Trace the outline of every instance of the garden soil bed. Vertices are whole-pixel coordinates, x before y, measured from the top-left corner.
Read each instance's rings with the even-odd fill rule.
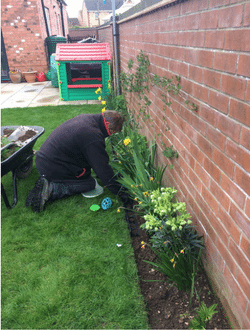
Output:
[[[147,244],[144,250],[142,247],[141,241],[149,242],[149,238],[145,230],[140,229],[140,236],[132,237],[132,243],[134,250],[138,270],[138,274],[140,281],[140,288],[146,304],[147,308],[149,323],[152,329],[189,329],[189,321],[196,315],[196,310],[199,306],[199,301],[194,293],[194,295],[190,313],[188,310],[190,296],[188,292],[180,291],[175,287],[167,283],[167,277],[163,274],[153,269],[153,266],[143,261],[143,260],[156,261],[156,256]],[[223,310],[221,303],[214,293],[212,289],[206,274],[203,270],[200,270],[196,280],[195,287],[197,291],[200,301],[204,301],[207,307],[216,304],[218,313],[214,314],[211,320],[207,325],[207,329],[231,329]],[[144,223],[144,219],[137,217],[138,226]],[[159,282],[147,282],[147,280],[159,280]]]

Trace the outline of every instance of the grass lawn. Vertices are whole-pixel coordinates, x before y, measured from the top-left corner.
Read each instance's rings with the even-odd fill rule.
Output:
[[[38,174],[34,164],[33,171],[28,178],[21,180],[17,179],[18,203],[12,210],[7,209],[2,198],[1,219],[1,248],[2,286],[2,329],[135,329],[149,328],[145,306],[139,288],[137,272],[130,236],[123,212],[117,213],[117,208],[122,205],[121,201],[106,188],[103,195],[93,199],[87,199],[79,195],[57,201],[47,205],[43,213],[34,213],[31,208],[25,208],[26,196],[38,178]],[[97,113],[101,112],[102,105],[83,105],[79,106],[66,106],[6,109],[2,110],[2,126],[11,125],[43,126],[46,132],[37,140],[34,149],[38,150],[42,143],[53,130],[63,122],[81,113]],[[100,210],[94,213],[89,209],[92,204],[100,204],[103,198],[109,196],[113,201],[113,207],[109,210]],[[7,195],[12,204],[12,176],[10,172],[1,179]],[[117,244],[123,245],[118,248]]]

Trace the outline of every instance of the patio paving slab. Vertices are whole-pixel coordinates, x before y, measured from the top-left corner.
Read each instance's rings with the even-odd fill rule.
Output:
[[[61,101],[59,93],[59,89],[52,86],[50,81],[44,81],[46,82],[24,83],[17,84],[9,83],[1,83],[1,108],[20,108],[29,107],[43,106],[53,105],[51,106],[63,105],[100,104],[100,101],[96,100],[67,101]]]

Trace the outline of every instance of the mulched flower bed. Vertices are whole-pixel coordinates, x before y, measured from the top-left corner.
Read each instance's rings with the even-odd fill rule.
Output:
[[[188,308],[190,297],[190,292],[180,291],[175,287],[166,282],[167,278],[165,275],[153,269],[153,266],[143,261],[146,260],[156,262],[156,256],[147,244],[144,250],[140,247],[142,246],[141,241],[148,243],[150,239],[145,230],[140,229],[140,236],[132,237],[132,243],[134,250],[140,281],[141,292],[144,297],[147,307],[149,322],[153,330],[154,329],[189,329],[189,321],[197,315],[196,310],[199,306],[199,301],[194,293],[191,310],[188,314]],[[231,328],[223,311],[222,305],[218,298],[214,295],[206,274],[204,271],[200,270],[196,280],[195,287],[199,296],[200,302],[204,301],[207,307],[209,307],[216,303],[217,305],[216,309],[219,313],[214,314],[211,321],[207,324],[207,329],[231,329]],[[137,216],[137,221],[139,227],[144,222],[144,219]],[[158,280],[162,282],[148,282],[145,280]]]

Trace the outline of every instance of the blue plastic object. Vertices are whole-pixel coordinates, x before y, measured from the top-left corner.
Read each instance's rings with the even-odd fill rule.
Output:
[[[101,205],[102,209],[105,210],[106,210],[112,207],[112,202],[111,198],[107,197],[103,199]]]

